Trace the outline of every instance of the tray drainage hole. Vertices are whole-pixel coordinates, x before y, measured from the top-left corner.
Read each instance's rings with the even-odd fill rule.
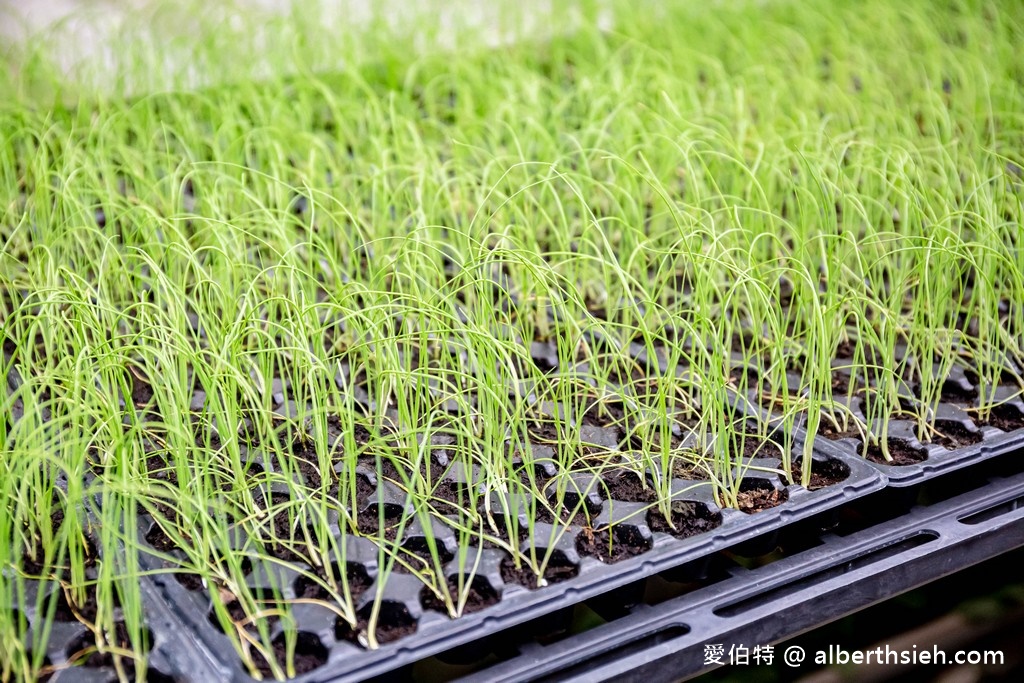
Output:
[[[300,675],[314,670],[325,664],[328,659],[328,651],[315,634],[300,631],[295,634],[291,661],[295,675]],[[282,669],[287,670],[289,646],[287,633],[280,633],[271,642],[270,651],[275,661]],[[273,677],[272,668],[265,655],[254,647],[250,645],[250,651],[255,669],[265,678]]]
[[[713,610],[714,615],[729,618],[769,604],[797,592],[813,587],[830,580],[850,574],[876,563],[902,554],[937,540],[939,536],[933,532],[922,531],[903,539],[895,541],[883,547],[871,551],[847,561],[839,562],[835,565],[803,577],[799,577],[756,596],[723,605]]]
[[[968,525],[976,525],[1015,511],[1024,507],[1024,496],[1011,500],[965,516],[957,519],[960,523]]]
[[[614,527],[612,532],[606,529],[596,531],[589,528],[582,529],[576,537],[576,547],[579,554],[593,557],[606,564],[612,564],[641,554],[651,549],[653,544],[652,539],[644,536],[636,525],[619,524]]]
[[[479,575],[474,576],[467,581],[463,577],[461,588],[458,574],[448,577],[448,596],[456,610],[464,595],[465,599],[461,614],[469,614],[483,609],[499,602],[501,597],[499,593],[491,584],[486,577]],[[436,611],[445,614],[450,614],[446,602],[428,587],[424,587],[420,594],[420,601],[424,609]]]
[[[686,538],[710,531],[722,525],[722,515],[719,511],[712,512],[705,503],[690,501],[674,501],[671,505],[671,525],[664,514],[658,509],[649,510],[646,518],[650,531],[665,533],[681,539]]]
[[[757,478],[745,478],[740,485],[737,497],[737,506],[740,511],[749,514],[754,514],[780,505],[788,500],[788,492],[784,489],[776,489],[769,480]]]
[[[542,677],[534,679],[534,683],[551,683],[581,677],[590,672],[598,671],[619,661],[630,656],[648,651],[657,646],[685,636],[691,631],[690,626],[683,624],[674,624],[663,628],[620,645],[605,650],[596,656],[576,664],[571,664],[573,658],[568,658],[567,666]]]
[[[90,631],[86,631],[72,640],[65,651],[70,663],[83,666],[96,668],[103,667],[111,667],[115,665],[114,656],[111,652],[102,652],[98,649],[95,634]],[[154,641],[152,632],[144,628],[141,634],[141,642],[134,641],[124,621],[116,621],[113,634],[105,634],[106,647],[122,650],[144,650],[146,645],[151,645]],[[127,669],[134,672],[134,663],[129,657],[119,657]]]
[[[417,621],[410,613],[406,605],[400,602],[389,600],[380,601],[376,624],[376,642],[381,644],[392,642],[417,632]],[[355,628],[339,616],[335,623],[335,636],[338,641],[347,641],[368,648],[368,634],[374,604],[370,603],[357,612],[357,623]]]
[[[344,574],[345,582],[342,581],[342,573],[338,563],[331,564],[329,572],[323,570],[317,571],[320,581],[314,580],[311,576],[301,575],[295,580],[293,588],[297,599],[318,600],[334,604],[335,600],[323,584],[333,585],[338,595],[344,597],[346,585],[350,596],[354,600],[363,594],[373,582],[364,566],[354,562],[347,562]]]
[[[907,466],[917,464],[927,459],[929,453],[923,448],[914,447],[909,442],[892,436],[887,442],[891,461],[886,460],[880,446],[876,444],[869,445],[866,454],[867,459],[878,464],[894,466]]]
[[[531,590],[538,588],[537,581],[538,577],[533,569],[524,560],[517,568],[512,556],[505,556],[500,565],[500,571],[502,579],[506,584],[516,584]],[[542,576],[548,585],[558,583],[577,577],[579,573],[579,566],[570,562],[561,550],[554,550],[549,557]]]

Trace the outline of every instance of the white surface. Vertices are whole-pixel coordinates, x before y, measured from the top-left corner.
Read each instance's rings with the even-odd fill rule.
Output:
[[[198,87],[218,82],[218,64],[211,62],[211,50],[190,53],[190,43],[201,43],[199,25],[210,26],[209,19],[224,20],[228,32],[244,16],[246,26],[269,27],[266,31],[247,32],[244,54],[252,56],[249,73],[257,78],[269,72],[291,71],[283,62],[289,27],[296,33],[314,31],[317,38],[342,34],[344,29],[365,25],[376,17],[396,26],[416,16],[416,27],[424,29],[419,37],[435,34],[429,48],[452,49],[452,26],[470,26],[475,36],[493,46],[514,41],[523,36],[535,37],[572,31],[574,21],[567,22],[563,13],[558,21],[550,21],[554,6],[563,11],[576,5],[579,0],[323,0],[178,0],[0,0],[0,53],[13,46],[16,51],[27,45],[40,50],[74,83],[119,83],[121,88],[134,92],[167,87]],[[142,48],[143,58],[157,58],[163,61],[144,64],[145,81],[135,77],[119,80],[127,60],[120,47],[129,43]],[[334,63],[329,49],[319,51],[327,57],[321,68],[342,68],[340,61]],[[416,40],[411,49],[424,49],[424,40]],[[25,38],[42,33],[46,42]],[[199,54],[203,57],[195,64],[192,55]],[[12,59],[15,71],[21,57]]]

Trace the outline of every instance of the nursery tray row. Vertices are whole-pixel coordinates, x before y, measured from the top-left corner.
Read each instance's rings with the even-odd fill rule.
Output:
[[[816,452],[814,462],[842,470],[846,475],[841,482],[815,490],[784,484],[777,475],[752,470],[744,477],[744,488],[771,490],[785,502],[753,514],[716,507],[708,481],[673,481],[674,500],[691,514],[697,512],[710,530],[680,539],[653,524],[642,513],[649,503],[595,499],[601,510],[590,528],[571,523],[566,533],[556,537],[552,563],[560,573],[576,576],[532,590],[519,585],[501,567],[506,552],[493,548],[473,549],[468,566],[479,556],[478,570],[472,584],[473,591],[494,603],[453,620],[423,599],[423,581],[411,574],[392,572],[382,586],[381,623],[404,636],[375,650],[364,649],[338,625],[336,612],[318,604],[298,604],[292,607],[299,633],[297,653],[323,662],[296,681],[363,680],[405,667],[421,659],[459,647],[478,648],[487,639],[519,625],[548,616],[600,595],[613,602],[629,599],[620,593],[641,578],[705,557],[719,550],[747,542],[773,542],[771,533],[792,522],[825,515],[835,507],[884,487],[884,477],[862,460],[840,452],[828,457]],[[211,622],[211,601],[205,590],[190,590],[168,575],[157,581],[158,592],[206,649],[216,653],[235,681],[252,680],[226,638]],[[368,584],[355,605],[358,615],[369,609],[378,590],[377,547],[367,537],[347,535],[347,567]],[[614,523],[614,542],[637,554],[607,563],[579,551],[587,545],[585,535]],[[299,575],[277,564],[257,564],[247,576],[251,588],[274,584],[294,587],[284,598],[297,598]],[[522,548],[545,549],[553,527],[537,523],[533,539],[524,539]],[[439,546],[455,549],[455,537],[438,523],[434,532]],[[369,504],[390,499],[384,487],[369,496]],[[402,542],[416,544],[417,528],[414,522]],[[751,465],[777,467],[778,460],[756,458]],[[454,561],[449,567],[449,577],[458,576]]]
[[[517,655],[462,679],[468,683],[533,680],[586,681],[678,681],[714,668],[707,663],[706,644],[717,644],[724,648],[773,644],[1024,545],[1024,472],[1005,477],[992,477],[986,484],[930,506],[918,507],[897,518],[843,536],[826,534],[813,541],[810,548],[755,569],[733,566],[724,580],[654,605],[639,604],[619,619],[549,645],[533,642],[519,646]],[[783,648],[776,648],[776,661],[783,656]]]
[[[577,604],[614,614],[629,609],[639,631],[627,630],[619,644],[631,643],[622,656],[692,633],[702,643],[727,628],[759,643],[786,637],[753,631],[779,609],[775,599],[759,602],[760,591],[782,586],[771,595],[814,597],[848,581],[856,583],[847,597],[832,602],[854,612],[863,596],[927,581],[928,571],[916,569],[895,583],[888,577],[873,589],[871,583],[885,567],[918,566],[918,553],[952,553],[967,562],[974,543],[985,549],[1013,538],[1003,533],[998,542],[971,540],[1008,519],[1020,526],[1018,517],[980,514],[1020,495],[1024,476],[1016,474],[951,501],[921,510],[856,535],[823,539],[820,547],[799,555],[804,565],[791,558],[775,563],[763,577],[734,569],[735,581],[717,582],[702,608],[715,618],[686,618],[685,627],[647,627],[646,616],[658,616],[673,600],[651,609],[637,608],[645,577],[695,571],[721,549],[754,555],[774,549],[780,529],[799,529],[813,536],[835,526],[839,510],[886,495],[883,469],[820,438],[815,441],[814,462],[846,473],[843,481],[813,490],[787,484],[779,476],[756,469],[746,471],[744,488],[776,491],[783,503],[752,514],[716,507],[708,481],[673,480],[674,499],[687,513],[707,522],[709,529],[681,539],[667,533],[642,512],[650,503],[594,499],[597,512],[588,527],[577,520],[556,540],[551,567],[557,572],[545,588],[527,589],[505,571],[506,552],[495,548],[471,549],[469,567],[480,553],[472,590],[487,599],[481,608],[454,619],[424,598],[423,582],[413,574],[392,572],[382,586],[381,623],[400,635],[375,650],[367,650],[350,634],[339,631],[337,614],[311,601],[292,606],[299,633],[296,655],[309,667],[296,681],[342,681],[402,677],[417,663],[439,655],[445,661],[476,660],[491,651],[540,631],[562,628]],[[155,554],[142,559],[154,573],[141,582],[152,653],[147,674],[151,680],[253,680],[216,624],[207,588],[179,580]],[[348,534],[346,559],[351,578],[363,583],[356,610],[369,609],[378,588],[378,548],[369,537]],[[251,588],[283,584],[285,600],[302,597],[300,567],[257,560],[247,576]],[[87,645],[85,628],[72,618],[56,624],[49,640],[47,659],[58,667]],[[587,534],[616,522],[615,542],[639,549],[639,553],[606,563],[581,551]],[[516,662],[543,654],[541,667],[577,663],[588,668],[587,656],[569,658],[553,645],[550,650],[527,647],[520,656],[497,666],[495,676]],[[107,680],[112,672],[110,658],[97,658],[88,665],[57,672],[55,679]],[[365,499],[364,507],[401,500],[386,481]],[[521,547],[545,550],[553,526],[537,524],[534,539],[526,538]],[[439,546],[457,552],[457,540],[440,519],[433,532]],[[1020,472],[1010,456],[988,460],[1004,472]],[[402,542],[414,546],[423,533],[413,521]],[[777,468],[778,459],[754,458],[752,467]],[[140,538],[155,527],[148,515],[140,517]],[[599,653],[613,647],[599,638],[600,648],[581,647],[580,652]],[[684,596],[688,615],[703,593]],[[771,607],[722,610],[721,605],[762,605]],[[992,434],[1003,443],[1020,438],[1020,434]],[[814,602],[806,611],[820,616],[822,603]],[[810,618],[796,611],[786,624]],[[932,531],[917,534],[914,525],[926,526]],[[454,562],[448,568],[450,578],[459,572]],[[956,521],[971,515],[971,525]],[[511,681],[527,673],[508,674]],[[984,462],[968,471],[983,471]]]
[[[901,404],[909,409],[926,411],[935,431],[935,438],[927,442],[920,439],[917,433],[917,423],[907,414],[892,415],[888,423],[887,438],[892,461],[886,462],[878,452],[868,451],[867,461],[886,476],[887,486],[895,488],[915,486],[938,476],[976,464],[992,458],[1024,450],[1024,401],[1017,386],[999,385],[995,390],[991,415],[983,422],[974,414],[979,407],[979,390],[962,368],[954,367],[944,379],[941,400],[934,409],[925,409],[905,382],[899,385]],[[840,452],[859,456],[863,448],[863,438],[856,432],[835,432],[823,421],[819,426],[819,439],[816,443],[824,453],[834,454]],[[779,420],[780,416],[769,409],[757,408],[755,392],[749,392],[747,406],[763,420],[770,422]],[[849,402],[842,396],[836,396],[834,400],[846,404],[851,416],[866,422],[860,398],[854,396]],[[874,433],[880,434],[883,426],[877,421],[868,426]]]

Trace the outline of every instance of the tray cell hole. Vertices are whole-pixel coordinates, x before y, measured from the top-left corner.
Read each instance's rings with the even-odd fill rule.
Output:
[[[114,654],[110,652],[101,652],[97,649],[95,634],[90,631],[86,631],[71,641],[66,650],[68,659],[78,665],[97,668],[114,666]],[[141,642],[133,642],[131,635],[125,623],[117,620],[114,624],[114,633],[106,638],[108,647],[131,651],[143,649],[144,644],[152,644],[154,640],[153,633],[147,629],[143,629],[141,636]],[[131,659],[127,657],[122,657],[125,666],[134,672],[134,666]]]
[[[345,572],[348,589],[353,601],[372,585],[372,580],[364,566],[354,562],[347,562]],[[296,597],[300,599],[321,600],[329,603],[334,601],[330,594],[322,584],[306,576],[300,576],[295,580],[294,589]],[[341,572],[338,563],[333,563],[332,567],[331,576],[335,577],[337,592],[344,597],[343,585],[340,580]],[[324,576],[325,581],[330,583],[330,579]]]
[[[993,408],[990,412],[988,419],[983,421],[976,420],[977,426],[992,426],[1004,432],[1011,432],[1024,427],[1024,413],[1015,405],[1008,403],[1004,403]]]
[[[777,489],[770,480],[757,477],[745,477],[740,484],[737,499],[739,510],[748,514],[752,514],[781,505],[788,500],[788,492],[784,489]]]
[[[596,531],[586,529],[577,536],[576,543],[577,550],[580,554],[593,557],[606,564],[610,564],[639,555],[650,550],[653,545],[652,539],[645,538],[637,526],[626,524],[617,524],[613,528]]]
[[[576,577],[579,573],[579,566],[569,561],[565,554],[560,550],[552,551],[544,570],[543,576],[548,585],[562,582]],[[500,571],[503,581],[507,584],[517,584],[531,590],[537,588],[536,575],[524,561],[517,569],[513,560],[510,556],[506,556],[501,562]]]
[[[376,639],[379,644],[390,643],[413,633],[417,630],[417,620],[412,616],[404,603],[391,600],[385,600],[380,602],[376,626]],[[338,617],[335,624],[335,636],[338,641],[346,641],[354,643],[363,647],[367,647],[367,633],[373,609],[373,602],[364,606],[357,614],[357,626],[353,629],[343,618]]]
[[[939,444],[948,450],[954,450],[979,443],[983,438],[980,432],[970,430],[959,422],[948,420],[940,420],[935,423],[936,433],[931,437],[935,443]]]
[[[475,575],[467,582],[463,579],[462,590],[467,592],[466,600],[461,614],[468,614],[478,611],[495,604],[500,601],[501,597],[485,576]],[[421,603],[424,609],[433,610],[445,614],[449,613],[445,604],[433,591],[425,587],[421,592]],[[448,590],[450,598],[457,605],[461,597],[459,578],[456,574],[448,578]]]
[[[652,532],[659,532],[666,533],[681,539],[686,538],[710,531],[722,525],[722,516],[720,512],[712,512],[705,503],[694,501],[678,500],[671,503],[671,525],[664,514],[659,509],[653,509],[647,512],[647,523]]]
[[[406,551],[407,556],[403,558],[415,568],[433,570],[435,564],[426,536],[413,536],[405,540],[402,545],[402,549]],[[434,538],[435,553],[441,566],[445,565],[454,559],[454,555],[439,538]],[[408,557],[409,553],[416,557]]]
[[[316,635],[308,632],[298,632],[295,636],[294,649],[291,661],[295,675],[300,675],[314,670],[325,664],[328,659],[328,651]],[[272,640],[270,650],[279,666],[284,668],[288,658],[288,640],[285,633],[280,633]],[[260,672],[265,679],[273,677],[271,666],[263,654],[253,648],[251,652],[255,669]]]
[[[264,616],[258,616],[261,609],[273,607],[274,598],[272,594],[264,594],[264,591],[256,590],[254,595],[256,602],[257,614],[249,614],[238,599],[234,599],[226,603],[224,607],[236,628],[242,628],[251,633],[256,633],[258,629],[258,622],[263,621],[267,624],[268,628],[279,621],[279,616],[275,614]],[[220,631],[225,632],[216,608],[211,604],[208,616],[209,622]]]

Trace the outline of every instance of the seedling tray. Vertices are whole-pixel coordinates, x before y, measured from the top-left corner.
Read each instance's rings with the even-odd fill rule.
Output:
[[[730,570],[731,578],[654,606],[640,605],[619,619],[547,646],[531,643],[520,648],[520,655],[462,679],[467,683],[533,680],[586,681],[675,681],[694,676],[711,668],[705,661],[705,644],[721,644],[727,653],[731,645],[753,646],[773,644],[1024,545],[1024,474],[1016,474],[928,507],[917,508],[904,515],[844,537],[823,535],[820,545],[751,571],[738,567]],[[784,652],[776,647],[777,664]]]
[[[643,510],[650,504],[606,499],[593,528],[617,521],[615,541],[646,545],[647,551],[609,565],[578,551],[583,527],[574,524],[555,542],[560,565],[575,567],[576,577],[533,590],[503,579],[501,564],[507,553],[496,549],[472,550],[481,554],[473,588],[495,597],[497,603],[453,620],[422,601],[422,582],[414,575],[391,573],[382,587],[382,611],[414,628],[416,632],[373,650],[364,649],[336,631],[336,612],[315,604],[298,604],[294,610],[300,646],[327,660],[325,664],[295,679],[302,681],[357,681],[387,674],[433,655],[464,646],[479,650],[486,647],[486,639],[517,625],[540,618],[553,619],[577,603],[603,595],[612,602],[629,603],[628,591],[645,577],[704,558],[717,551],[744,543],[774,538],[773,533],[794,521],[818,518],[841,505],[885,487],[884,476],[861,460],[841,452],[829,456],[815,451],[815,461],[835,460],[849,473],[840,483],[811,491],[795,485],[785,485],[776,475],[750,469],[743,481],[777,490],[786,502],[753,514],[716,507],[708,482],[673,481],[674,500],[703,512],[705,518],[721,522],[715,529],[682,539],[651,529]],[[210,600],[204,590],[191,591],[166,574],[157,581],[157,591],[201,643],[238,682],[252,680],[227,639],[210,621]],[[347,561],[362,566],[358,571],[372,582],[355,608],[368,608],[377,590],[377,548],[365,537],[349,536]],[[255,589],[273,571],[276,585],[294,586],[298,575],[277,564],[256,566],[247,578]],[[551,527],[540,523],[534,531],[538,550],[546,547]],[[454,547],[454,538],[444,537],[442,525],[438,525],[437,545]],[[777,466],[777,461],[758,459],[752,466]],[[164,566],[155,556],[147,558],[154,570]],[[453,563],[448,571],[458,572]]]
[[[909,417],[894,415],[889,419],[888,436],[890,451],[894,453],[894,462],[887,462],[876,455],[865,460],[884,474],[890,488],[911,487],[933,478],[993,458],[1016,453],[1024,454],[1024,400],[1013,386],[999,385],[992,398],[995,405],[988,420],[979,420],[976,413],[979,406],[979,387],[972,383],[962,368],[953,367],[944,379],[941,400],[934,410],[923,408],[911,388],[905,382],[898,385],[901,403],[908,409],[928,412],[927,416],[936,429],[935,438],[927,442],[920,440],[916,432],[917,423]],[[860,457],[863,439],[853,434],[831,434],[822,421],[818,442],[823,452],[832,453],[839,451]],[[759,407],[755,391],[749,391],[744,402],[747,410],[765,422],[779,421],[780,416],[763,407]],[[859,396],[849,401],[839,398],[857,420],[866,421]],[[878,420],[871,425],[872,432],[880,433],[882,426]],[[800,377],[791,374],[788,381],[793,385],[799,385]]]
[[[1003,395],[996,395],[1000,403],[997,418],[981,424],[965,409],[970,406],[949,402],[939,403],[934,415],[936,427],[956,436],[949,437],[943,442],[922,443],[915,435],[915,424],[908,420],[892,420],[889,426],[889,444],[898,444],[921,460],[892,464],[871,460],[866,461],[885,475],[890,487],[910,487],[931,479],[995,457],[1008,456],[1024,456],[1024,428],[1012,426],[1024,418],[1024,402],[1007,388]],[[856,454],[861,443],[857,438],[843,438],[832,441],[823,438],[821,447],[824,452],[833,453],[839,451]],[[857,408],[852,409],[862,417]]]

